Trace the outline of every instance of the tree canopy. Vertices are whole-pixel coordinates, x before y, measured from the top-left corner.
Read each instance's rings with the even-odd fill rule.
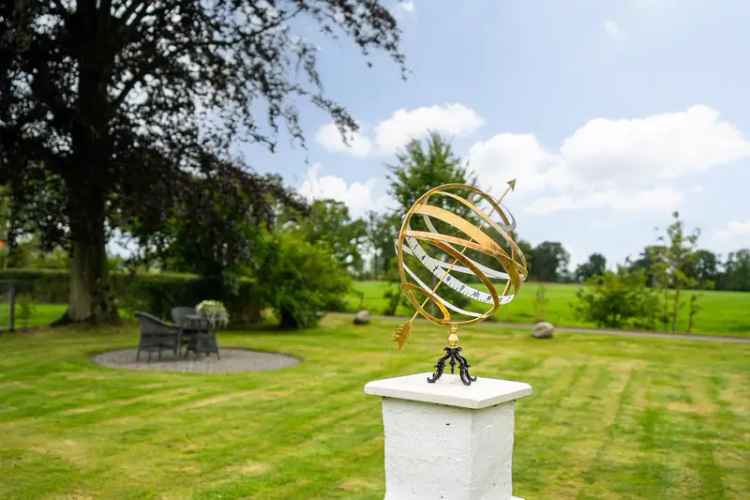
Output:
[[[45,245],[61,244],[71,249],[71,287],[68,317],[73,320],[111,318],[117,312],[107,294],[106,243],[110,231],[136,220],[145,228],[190,192],[204,190],[207,184],[189,181],[189,177],[210,178],[220,163],[205,158],[226,156],[229,145],[239,140],[263,144],[274,150],[282,127],[304,145],[298,103],[306,101],[326,112],[341,130],[356,130],[356,122],[342,106],[325,95],[318,70],[316,43],[302,35],[315,26],[322,37],[347,38],[367,57],[374,51],[383,51],[403,69],[404,58],[399,48],[400,32],[393,16],[378,1],[348,0],[218,0],[210,3],[181,0],[62,0],[42,2],[18,0],[0,3],[0,184],[10,185],[18,221],[11,234],[14,238],[25,231],[38,230]]]

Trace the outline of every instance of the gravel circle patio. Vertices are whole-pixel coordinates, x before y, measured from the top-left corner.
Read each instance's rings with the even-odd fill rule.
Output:
[[[136,348],[101,353],[93,357],[93,361],[98,364],[112,368],[174,372],[215,373],[232,373],[266,371],[289,367],[298,364],[300,360],[292,356],[285,354],[234,348],[222,348],[220,352],[220,360],[214,355],[201,355],[197,357],[191,354],[185,357],[176,357],[170,352],[163,352],[161,361],[156,355],[152,354],[150,363],[148,359],[148,353],[141,352],[140,361],[136,361]]]

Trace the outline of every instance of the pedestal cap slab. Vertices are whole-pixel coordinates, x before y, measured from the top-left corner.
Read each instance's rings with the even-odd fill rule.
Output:
[[[435,383],[428,383],[426,379],[433,374],[427,372],[417,374],[372,381],[366,384],[364,388],[365,393],[371,395],[472,409],[482,409],[526,397],[532,393],[531,385],[521,382],[487,378],[479,378],[469,386],[464,385],[457,375],[448,374],[444,375]]]

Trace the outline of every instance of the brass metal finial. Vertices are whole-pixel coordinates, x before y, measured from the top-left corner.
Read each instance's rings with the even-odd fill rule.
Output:
[[[451,325],[450,329],[450,333],[448,337],[448,345],[453,348],[457,347],[459,343],[459,337],[457,334],[458,327],[455,325]]]

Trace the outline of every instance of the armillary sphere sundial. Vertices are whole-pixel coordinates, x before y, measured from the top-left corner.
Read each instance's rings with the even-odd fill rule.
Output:
[[[402,291],[415,309],[413,316],[396,330],[394,338],[400,350],[409,336],[412,324],[417,315],[449,329],[448,344],[444,349],[445,353],[437,362],[430,383],[436,382],[444,372],[446,362],[450,364],[452,374],[458,364],[460,379],[467,386],[477,379],[469,373],[469,363],[461,353],[457,332],[459,326],[480,322],[492,315],[498,308],[511,302],[528,275],[526,259],[513,237],[516,226],[515,218],[502,203],[505,196],[515,188],[515,179],[508,182],[508,187],[497,200],[475,186],[464,184],[446,184],[430,189],[417,199],[405,214],[396,242],[396,251]],[[484,312],[464,309],[472,304],[486,305]],[[498,282],[502,283],[501,293],[496,286]]]

